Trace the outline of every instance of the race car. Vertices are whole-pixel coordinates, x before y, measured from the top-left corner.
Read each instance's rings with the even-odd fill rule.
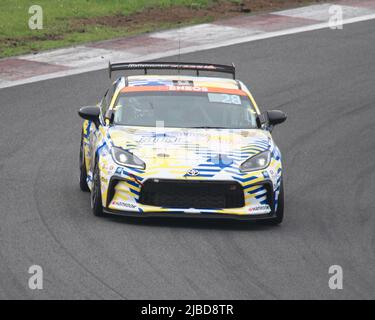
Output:
[[[267,220],[275,225],[283,221],[284,199],[281,153],[271,137],[273,126],[286,120],[286,113],[274,110],[261,113],[251,93],[242,82],[236,79],[234,65],[193,63],[144,62],[109,64],[110,79],[113,71],[143,70],[136,75],[121,76],[110,86],[97,106],[81,107],[78,113],[83,119],[80,149],[80,175],[79,180],[81,191],[91,191],[91,207],[94,215],[99,216],[110,214],[143,217],[193,217],[250,220]],[[232,74],[232,77],[213,77],[218,73]],[[167,70],[174,75],[160,74]]]

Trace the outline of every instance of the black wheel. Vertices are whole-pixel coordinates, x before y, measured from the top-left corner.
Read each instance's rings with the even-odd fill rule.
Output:
[[[100,175],[99,168],[97,162],[95,164],[93,175],[93,184],[91,192],[91,205],[92,211],[95,216],[103,217],[105,214],[103,211],[102,201],[100,183]]]
[[[276,213],[276,217],[270,220],[268,220],[268,222],[274,225],[277,225],[282,223],[284,215],[284,192],[283,179],[281,179],[280,186],[280,192],[278,198],[278,203]]]
[[[87,183],[87,174],[85,161],[85,157],[83,147],[83,137],[81,137],[80,153],[79,158],[80,163],[79,166],[80,172],[79,181],[80,189],[85,192],[89,192],[90,191],[88,186]]]

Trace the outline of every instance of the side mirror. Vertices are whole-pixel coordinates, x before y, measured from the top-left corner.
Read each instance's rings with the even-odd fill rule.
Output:
[[[94,122],[97,127],[98,127],[100,123],[99,118],[100,112],[100,108],[96,106],[88,106],[84,107],[81,107],[78,112],[79,116],[84,119],[87,120]]]
[[[271,127],[273,126],[279,124],[283,122],[287,119],[287,115],[282,111],[278,110],[271,110],[262,113],[258,115],[256,120],[259,128],[264,124],[269,124],[267,125]]]
[[[267,111],[268,117],[268,121],[270,125],[276,125],[282,123],[287,119],[287,115],[282,111],[278,110],[269,110],[271,111]]]

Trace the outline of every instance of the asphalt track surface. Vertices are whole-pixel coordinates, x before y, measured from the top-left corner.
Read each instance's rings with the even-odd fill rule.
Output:
[[[262,109],[281,109],[288,113],[288,121],[274,130],[274,137],[282,151],[284,159],[286,196],[285,221],[280,227],[274,227],[258,224],[180,220],[139,220],[119,218],[97,218],[90,213],[89,194],[80,192],[78,185],[78,157],[81,122],[76,113],[79,106],[95,103],[109,83],[105,70],[0,90],[1,120],[0,137],[0,298],[35,299],[89,298],[138,299],[188,299],[280,299],[327,299],[375,299],[375,138],[375,21],[344,25],[344,30],[320,30],[247,43],[184,55],[181,60],[224,63],[234,62],[238,67],[237,76],[250,87]],[[28,290],[28,267],[34,264],[42,265],[44,273],[44,290]],[[330,290],[328,286],[328,268],[332,265],[341,265],[344,273],[344,290]]]

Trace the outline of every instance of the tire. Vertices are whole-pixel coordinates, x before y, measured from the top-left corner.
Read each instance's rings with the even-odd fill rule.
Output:
[[[91,205],[92,211],[95,216],[102,217],[107,215],[103,212],[103,210],[102,201],[100,183],[100,175],[98,163],[96,161],[93,174],[93,184],[90,197],[91,201]]]
[[[79,184],[81,191],[85,192],[89,192],[90,191],[88,186],[87,183],[87,173],[85,161],[85,157],[83,149],[83,135],[81,138],[80,152],[79,159],[80,162],[79,167],[80,171],[79,180]]]
[[[269,220],[267,221],[271,224],[274,225],[278,225],[282,223],[284,215],[284,190],[283,179],[281,179],[280,186],[280,192],[278,198],[278,204],[276,212],[276,217]]]

